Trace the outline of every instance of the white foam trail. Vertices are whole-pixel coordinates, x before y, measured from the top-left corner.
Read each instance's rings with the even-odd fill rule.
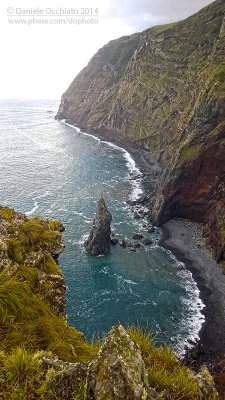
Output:
[[[128,280],[124,279],[125,282],[129,284],[136,285],[138,285],[138,283],[128,279],[126,279]]]
[[[182,333],[174,336],[174,338],[170,338],[174,341],[174,350],[178,357],[181,357],[185,355],[185,351],[193,347],[193,343],[197,343],[200,338],[199,334],[203,324],[205,321],[205,317],[201,311],[206,307],[200,297],[200,292],[191,272],[186,268],[184,263],[178,261],[171,251],[164,248],[160,246],[160,249],[170,255],[170,256],[175,262],[174,267],[178,267],[177,274],[178,276],[183,279],[183,287],[185,288],[189,298],[183,298],[181,301],[185,306],[188,310],[188,315],[185,315],[183,319],[180,323],[180,330]]]
[[[51,195],[51,192],[50,191],[46,191],[44,194],[33,197],[32,200],[34,200],[34,201],[38,199],[47,197],[47,196]]]
[[[76,130],[76,132],[83,135],[88,136],[96,140],[100,143],[103,143],[110,147],[120,151],[122,152],[124,157],[127,160],[126,165],[128,169],[131,173],[136,173],[140,175],[141,176],[142,174],[140,170],[136,165],[135,161],[132,157],[129,152],[122,147],[121,147],[110,142],[99,139],[97,136],[81,131],[81,129],[66,122],[64,121],[66,120],[61,120],[60,122]],[[143,194],[143,191],[141,187],[141,183],[140,179],[138,180],[133,180],[131,181],[132,185],[133,186],[131,195],[129,197],[130,200],[136,200],[139,196]]]
[[[25,212],[26,217],[27,216],[30,216],[34,214],[37,210],[39,207],[38,202],[36,202],[35,201],[34,206],[30,211]]]
[[[92,134],[91,134],[81,131],[81,129],[66,122],[64,121],[66,120],[61,120],[60,123],[64,123],[63,124],[68,126],[74,129],[75,129],[78,134],[82,134],[82,135],[90,137],[96,140],[100,143],[101,141],[99,138]]]

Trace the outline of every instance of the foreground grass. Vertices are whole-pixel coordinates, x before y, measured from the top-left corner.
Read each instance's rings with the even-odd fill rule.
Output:
[[[55,243],[60,244],[60,224],[56,221],[44,221],[39,218],[27,219],[21,217],[12,210],[5,208],[0,209],[0,220],[4,222],[4,228],[7,232],[5,243],[1,241],[0,255],[5,262],[0,273],[0,400],[58,400],[52,391],[50,383],[55,373],[54,369],[43,366],[43,356],[60,359],[67,362],[90,362],[98,353],[100,345],[86,341],[82,333],[68,325],[64,317],[57,315],[44,295],[48,284],[47,275],[61,274],[58,266],[52,256],[52,249]],[[169,347],[155,347],[153,336],[148,332],[143,331],[138,327],[131,326],[127,329],[131,337],[138,345],[145,362],[150,386],[160,392],[167,391],[169,400],[188,400],[199,399],[198,387],[188,368],[180,364]],[[84,383],[81,384],[74,396],[74,400],[84,400]]]
[[[156,347],[154,341],[153,335],[147,331],[144,331],[139,327],[132,326],[128,328],[128,332],[133,340],[137,343],[140,349],[141,353],[146,365],[148,376],[150,386],[161,392],[161,391],[166,390],[168,391],[168,398],[171,400],[184,400],[199,399],[199,388],[189,369],[178,361],[175,355],[169,346]]]

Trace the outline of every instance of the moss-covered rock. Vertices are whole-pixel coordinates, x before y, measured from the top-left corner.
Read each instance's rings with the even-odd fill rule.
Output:
[[[154,390],[149,388],[145,365],[139,349],[135,343],[130,337],[126,331],[122,326],[118,326],[111,329],[98,355],[89,366],[87,376],[87,384],[85,400],[146,400],[148,399],[157,400],[158,397]]]

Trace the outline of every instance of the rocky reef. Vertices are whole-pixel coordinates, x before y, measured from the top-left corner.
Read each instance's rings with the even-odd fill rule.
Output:
[[[98,133],[113,140],[128,141],[136,147],[149,151],[159,162],[162,170],[152,210],[152,217],[158,224],[162,224],[171,218],[176,217],[188,218],[205,224],[205,235],[218,261],[225,260],[225,221],[224,217],[225,203],[225,165],[224,161],[225,147],[225,7],[224,0],[217,0],[193,16],[174,24],[154,27],[143,32],[121,38],[110,42],[97,53],[75,79],[64,94],[56,118],[63,119],[86,130]]]
[[[110,249],[111,237],[111,225],[112,217],[109,211],[106,206],[105,201],[102,196],[98,202],[96,215],[95,215],[92,228],[89,236],[87,240],[85,241],[84,246],[88,255],[94,256],[103,255],[108,253]]]

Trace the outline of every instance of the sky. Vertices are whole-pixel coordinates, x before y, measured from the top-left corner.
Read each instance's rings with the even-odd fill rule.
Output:
[[[96,52],[100,48],[110,40],[139,31],[157,25],[176,21],[186,18],[212,2],[211,0],[66,0],[2,0],[0,7],[1,60],[0,89],[0,99],[59,99],[74,78]]]

